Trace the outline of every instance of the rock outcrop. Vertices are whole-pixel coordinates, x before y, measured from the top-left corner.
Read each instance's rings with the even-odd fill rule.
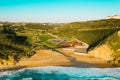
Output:
[[[97,47],[93,50],[92,50],[89,52],[88,53],[89,56],[92,56],[97,58],[101,58],[101,59],[109,61],[109,60],[113,60],[112,53],[113,55],[113,52],[107,44],[102,44],[104,45],[101,45]]]
[[[88,52],[88,55],[91,56],[103,59],[103,60],[107,60],[108,61],[115,66],[120,66],[120,30],[116,32],[112,35],[108,37],[108,38],[103,41],[97,46],[92,50]]]

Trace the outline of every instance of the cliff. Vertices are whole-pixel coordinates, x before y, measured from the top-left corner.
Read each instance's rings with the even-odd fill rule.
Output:
[[[115,33],[104,40],[97,46],[92,50],[88,52],[88,55],[91,56],[103,59],[103,60],[107,60],[108,61],[112,64],[114,65],[112,66],[120,66],[120,30],[116,32]]]

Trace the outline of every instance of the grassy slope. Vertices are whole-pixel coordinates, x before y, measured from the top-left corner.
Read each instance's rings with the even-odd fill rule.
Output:
[[[48,30],[48,27],[45,28],[45,25],[44,28],[45,29],[37,28],[39,29],[34,29],[30,30],[32,29],[28,27],[27,28],[26,30],[23,30],[23,32],[17,31],[16,36],[26,36],[27,38],[26,42],[28,43],[21,42],[19,41],[15,41],[15,37],[14,39],[15,36],[12,34],[3,33],[2,30],[3,32],[3,27],[0,27],[0,59],[4,59],[7,60],[10,58],[8,57],[13,57],[14,59],[18,61],[20,58],[24,57],[28,57],[34,54],[33,53],[32,51],[37,49],[41,49],[45,48],[44,45],[45,44],[46,45],[50,45],[48,46],[52,47],[56,44],[54,44],[47,42],[45,42],[49,39],[55,38],[45,33],[42,33],[38,31],[41,30]],[[6,37],[9,36],[8,35],[13,37],[10,38]],[[37,39],[38,36],[38,41]],[[44,44],[43,43],[44,41]]]
[[[25,26],[28,28],[35,29],[45,30],[49,30],[55,28],[56,26],[60,26],[59,25],[55,24],[50,24],[52,25],[47,24],[43,25],[45,24],[35,23],[29,23]]]
[[[106,36],[107,36],[115,31],[117,29],[103,29],[97,30],[98,29],[94,30],[87,30],[81,31],[83,30],[79,31],[75,31],[77,30],[68,31],[70,30],[66,31],[67,30],[63,31],[63,30],[58,33],[59,36],[72,38],[73,37],[85,42],[91,45],[92,44],[96,41],[97,41]]]
[[[119,24],[120,26],[120,20],[114,19],[111,19],[107,20],[98,20],[94,21],[80,22],[75,22],[64,25],[63,27],[68,28],[69,26],[69,29],[75,28],[76,29],[94,29],[98,28],[96,29],[103,28],[116,28],[120,27]]]
[[[76,38],[89,44],[90,46],[90,48],[95,46],[101,41],[108,37],[108,36],[112,34],[117,30],[119,30],[120,26],[120,20],[99,20],[97,21],[80,22],[77,22],[66,24],[60,27],[58,27],[56,32],[57,32],[56,34],[61,37],[67,38],[76,39]]]
[[[32,51],[31,50],[31,46],[26,45],[22,43],[15,42],[14,39],[15,38],[8,38],[7,35],[9,35],[2,32],[2,27],[0,30],[0,58],[5,59],[9,59],[10,55],[11,56],[16,60],[18,61],[20,58],[24,56],[25,57],[31,56],[33,54],[28,52]]]

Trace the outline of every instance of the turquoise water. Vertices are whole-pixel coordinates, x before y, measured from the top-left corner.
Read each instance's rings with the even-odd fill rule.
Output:
[[[0,72],[0,80],[120,80],[120,68],[83,68],[67,67],[56,67],[51,66],[47,67],[38,67],[28,68],[17,70],[12,71]]]

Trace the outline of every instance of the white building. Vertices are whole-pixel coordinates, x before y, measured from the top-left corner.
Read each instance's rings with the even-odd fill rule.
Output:
[[[115,15],[113,16],[107,16],[106,19],[120,19],[120,15]]]
[[[3,26],[2,22],[1,24],[0,22],[0,26]]]

